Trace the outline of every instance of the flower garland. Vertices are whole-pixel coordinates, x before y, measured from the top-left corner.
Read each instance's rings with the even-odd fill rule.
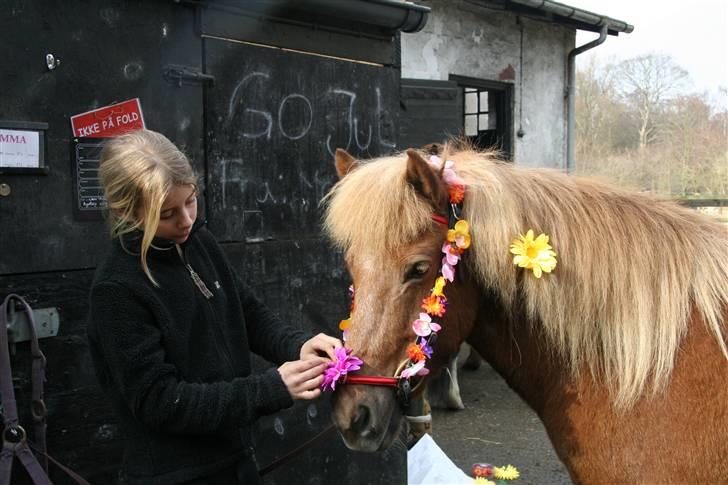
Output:
[[[432,345],[437,334],[443,327],[432,318],[441,318],[447,313],[448,301],[443,291],[447,284],[455,281],[455,268],[464,253],[471,245],[470,227],[467,221],[459,218],[465,191],[465,184],[454,171],[454,163],[449,160],[443,162],[439,157],[432,155],[429,162],[434,169],[440,171],[447,186],[451,209],[452,219],[457,219],[456,223],[448,229],[446,240],[441,249],[443,254],[439,274],[429,295],[422,300],[421,307],[423,312],[410,324],[417,338],[406,349],[408,359],[397,377],[401,379],[408,379],[416,375],[422,376],[429,373],[426,364],[433,354]],[[321,387],[322,390],[334,390],[337,382],[344,382],[348,372],[359,369],[362,361],[353,355],[351,349],[337,349],[336,359],[328,364]],[[344,342],[351,322],[351,316],[355,308],[354,287],[350,286],[351,303],[350,316],[340,322],[339,327],[343,332]]]

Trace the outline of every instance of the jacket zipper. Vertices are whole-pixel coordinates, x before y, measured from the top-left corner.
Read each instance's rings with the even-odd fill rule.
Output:
[[[208,309],[212,315],[212,324],[216,337],[216,346],[220,351],[220,353],[226,362],[233,376],[236,374],[232,362],[226,342],[226,340],[222,334],[214,309],[210,301],[213,295],[200,277],[186,260],[182,249],[179,245],[175,245],[178,253],[183,264],[188,271],[193,281],[204,297],[207,304]]]
[[[185,259],[181,249],[179,245],[176,245],[177,250],[180,257],[183,263],[190,274],[193,281],[204,297],[209,300],[213,295],[204,282],[191,266]]]

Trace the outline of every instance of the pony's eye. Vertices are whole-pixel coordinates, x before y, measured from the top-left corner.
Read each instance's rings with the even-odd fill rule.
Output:
[[[415,279],[419,279],[428,273],[430,266],[429,261],[418,261],[407,268],[404,278],[404,282]]]

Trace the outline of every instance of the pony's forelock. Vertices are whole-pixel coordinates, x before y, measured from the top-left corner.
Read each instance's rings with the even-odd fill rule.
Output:
[[[495,160],[493,154],[444,147],[443,159],[453,160],[457,174],[467,182],[464,216],[470,222],[473,244],[468,263],[483,286],[495,289],[507,309],[519,304],[530,321],[540,325],[558,355],[564,357],[574,375],[586,369],[613,388],[616,407],[627,408],[648,388],[656,392],[665,386],[673,367],[680,342],[687,332],[692,310],[697,310],[727,356],[724,338],[725,313],[728,302],[728,266],[719,262],[728,261],[728,239],[725,228],[692,211],[646,194],[632,193],[548,169],[522,168]],[[405,154],[364,163],[338,183],[326,198],[325,229],[344,250],[381,255],[410,243],[430,227],[430,209],[404,180]],[[559,259],[553,274],[537,279],[513,266],[508,246],[514,238],[530,229],[548,234]]]
[[[356,168],[339,181],[324,199],[323,203],[326,207],[324,229],[331,238],[342,250],[365,251],[370,254],[384,254],[397,248],[409,244],[430,227],[430,214],[432,209],[418,196],[413,187],[405,182],[404,175],[407,159],[406,154],[363,162],[358,162]]]

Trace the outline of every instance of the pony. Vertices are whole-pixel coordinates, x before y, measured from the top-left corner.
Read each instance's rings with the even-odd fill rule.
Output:
[[[464,340],[474,347],[540,417],[556,452],[575,483],[678,483],[728,483],[728,352],[726,342],[728,311],[728,234],[725,227],[696,212],[650,194],[625,191],[591,179],[572,176],[551,169],[525,168],[499,160],[495,152],[482,152],[447,143],[441,159],[451,161],[466,187],[461,217],[469,221],[473,242],[457,268],[462,272],[446,289],[449,306],[427,367],[433,372],[445,364]],[[410,323],[419,315],[421,299],[429,294],[438,271],[447,228],[431,218],[449,206],[443,172],[427,163],[428,152],[410,149],[404,153],[361,162],[342,150],[336,151],[335,166],[340,179],[324,199],[324,230],[342,252],[357,294],[345,343],[363,361],[361,373],[392,376],[406,355],[406,346],[416,338]],[[404,414],[391,388],[350,384],[337,387],[332,397],[332,418],[348,448],[371,452],[387,449],[399,434]],[[539,278],[513,264],[508,244],[529,229],[547,234],[558,257],[557,268]]]

